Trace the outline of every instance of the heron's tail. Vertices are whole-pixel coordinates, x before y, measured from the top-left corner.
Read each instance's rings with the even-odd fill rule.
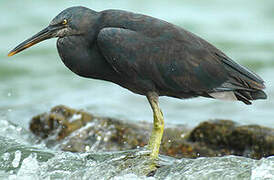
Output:
[[[253,104],[249,101],[260,99],[266,99],[267,97],[267,96],[264,91],[260,90],[254,91],[250,91],[236,90],[235,92],[234,90],[235,97],[236,95],[237,100],[244,102],[244,103],[250,105],[248,104]]]
[[[261,89],[265,89],[263,84],[257,84],[261,86],[260,87],[256,86],[252,86],[254,85],[252,80],[246,80],[241,79],[241,82],[239,82],[234,79],[231,79],[225,83],[220,87],[215,89],[217,91],[215,92],[209,93],[210,96],[217,99],[228,100],[236,100],[241,101],[248,105],[253,103],[249,101],[260,99],[266,99],[267,97],[266,93]]]
[[[224,93],[225,95],[226,93],[227,97],[228,98],[232,100],[236,100],[244,102],[246,104],[253,104],[249,101],[260,99],[266,99],[267,97],[266,93],[262,90],[266,88],[265,87],[264,82],[261,77],[260,77],[256,74],[250,70],[238,64],[231,60],[226,57],[222,57],[222,63],[223,61],[225,67],[228,71],[227,70],[228,74],[229,77],[227,81],[225,82],[219,87],[215,89],[215,92],[211,93],[209,93],[209,95],[217,99],[220,94],[217,93],[222,93],[224,94],[220,97],[225,97]]]

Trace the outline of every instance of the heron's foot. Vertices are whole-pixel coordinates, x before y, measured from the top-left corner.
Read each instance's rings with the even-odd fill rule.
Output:
[[[122,156],[119,157],[122,159],[117,158],[113,158],[115,162],[116,161],[119,162],[119,170],[122,171],[127,171],[131,173],[133,172],[135,174],[142,176],[153,176],[156,172],[159,167],[158,160],[150,158],[151,154],[150,150],[147,150],[147,148],[140,148],[142,149],[137,149],[126,151],[120,152],[123,153]]]
[[[148,176],[154,176],[157,172],[157,170],[165,165],[163,161],[160,160],[162,159],[156,160],[152,160],[150,157],[150,151],[146,148],[137,148],[139,149],[135,149],[123,151],[107,152],[95,153],[91,153],[87,156],[87,160],[96,161],[97,164],[102,165],[103,168],[105,168],[107,162],[107,166],[112,168],[111,171],[116,173],[114,174],[134,174],[141,177]]]

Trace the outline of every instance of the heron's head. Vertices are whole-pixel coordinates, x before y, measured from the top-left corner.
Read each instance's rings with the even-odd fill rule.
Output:
[[[73,7],[66,9],[56,16],[45,29],[42,30],[30,38],[26,40],[9,52],[8,56],[11,56],[40,42],[48,39],[57,37],[62,38],[68,36],[72,36],[83,35],[88,32],[91,27],[95,22],[94,19],[95,19],[97,14],[96,12],[84,7],[78,6],[77,7]]]

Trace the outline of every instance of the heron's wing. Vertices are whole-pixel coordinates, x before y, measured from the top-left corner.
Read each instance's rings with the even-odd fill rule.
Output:
[[[140,69],[144,62],[149,59],[143,59],[148,56],[147,52],[143,52],[145,48],[151,44],[151,39],[136,32],[127,29],[117,28],[103,28],[99,33],[97,39],[97,43],[103,55],[109,63],[114,69],[116,71],[124,76],[133,77],[140,73]]]
[[[97,42],[103,55],[115,70],[122,75],[131,79],[148,80],[152,82],[157,89],[167,95],[176,96],[176,94],[186,94],[205,95],[205,92],[210,93],[218,91],[232,91],[238,89],[246,90],[252,88],[245,85],[241,80],[241,75],[248,81],[250,80],[246,74],[245,69],[239,68],[236,63],[226,58],[221,57],[216,54],[221,54],[216,48],[205,41],[190,33],[183,31],[182,38],[171,38],[167,36],[155,37],[150,37],[142,33],[122,28],[104,28],[98,33]],[[235,75],[239,80],[231,78],[231,75]],[[250,77],[250,72],[247,72]]]
[[[116,71],[124,76],[133,77],[135,76],[144,79],[149,79],[153,81],[155,85],[162,89],[172,89],[178,91],[195,91],[200,90],[202,91],[211,89],[221,84],[225,79],[221,64],[217,61],[212,60],[210,54],[205,51],[197,49],[191,49],[177,42],[168,42],[161,39],[153,39],[142,34],[131,30],[119,28],[105,28],[98,34],[97,42],[103,55]]]

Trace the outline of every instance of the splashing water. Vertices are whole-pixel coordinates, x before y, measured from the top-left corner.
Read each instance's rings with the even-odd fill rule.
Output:
[[[200,179],[274,179],[274,157],[270,157],[259,160],[255,160],[242,157],[232,156],[208,158],[188,159],[177,159],[165,156],[160,156],[159,163],[160,167],[153,177],[146,177],[143,173],[149,161],[148,152],[143,149],[139,149],[127,151],[100,153],[75,153],[56,151],[51,150],[41,146],[30,145],[33,138],[23,129],[12,133],[10,129],[16,129],[17,127],[7,122],[0,121],[2,127],[0,131],[0,179],[90,179],[111,179],[115,180],[124,179]],[[15,138],[20,135],[27,137],[19,142]],[[3,136],[9,131],[9,138]]]

